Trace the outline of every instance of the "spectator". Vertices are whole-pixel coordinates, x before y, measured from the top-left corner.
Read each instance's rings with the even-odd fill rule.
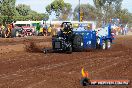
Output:
[[[50,36],[51,35],[52,29],[51,24],[48,28],[48,30],[47,35]]]
[[[124,30],[124,35],[126,35],[128,31],[128,27],[126,23]]]

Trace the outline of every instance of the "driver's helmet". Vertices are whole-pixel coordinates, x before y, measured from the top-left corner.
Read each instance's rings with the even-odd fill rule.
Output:
[[[65,23],[63,25],[64,28],[69,26]]]
[[[67,28],[68,26],[68,24],[65,24],[64,27]]]

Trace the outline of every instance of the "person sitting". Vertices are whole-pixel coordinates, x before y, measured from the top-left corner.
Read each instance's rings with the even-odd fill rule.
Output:
[[[68,42],[72,40],[72,32],[73,34],[72,28],[70,23],[70,25],[66,24],[64,24],[60,27],[62,27],[59,33],[58,34],[59,36],[65,38],[66,40],[66,42]]]

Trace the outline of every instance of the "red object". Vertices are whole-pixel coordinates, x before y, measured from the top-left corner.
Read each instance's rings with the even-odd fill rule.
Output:
[[[24,34],[27,36],[32,36],[33,34],[33,27],[27,26],[22,26],[22,27],[24,30]]]

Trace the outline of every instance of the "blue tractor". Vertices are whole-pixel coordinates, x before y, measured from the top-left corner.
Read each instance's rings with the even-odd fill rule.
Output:
[[[81,26],[77,28],[72,28],[72,23],[68,22],[63,22],[61,25],[62,29],[61,30],[57,35],[52,37],[52,50],[55,52],[61,52],[72,53],[74,51],[83,51],[89,49],[109,49],[111,46],[112,41],[114,38],[111,33],[111,28],[109,24],[109,26],[104,28],[100,28],[100,30],[89,30],[86,28],[85,30],[85,27]],[[48,50],[44,50],[44,53],[48,52],[46,51]]]

